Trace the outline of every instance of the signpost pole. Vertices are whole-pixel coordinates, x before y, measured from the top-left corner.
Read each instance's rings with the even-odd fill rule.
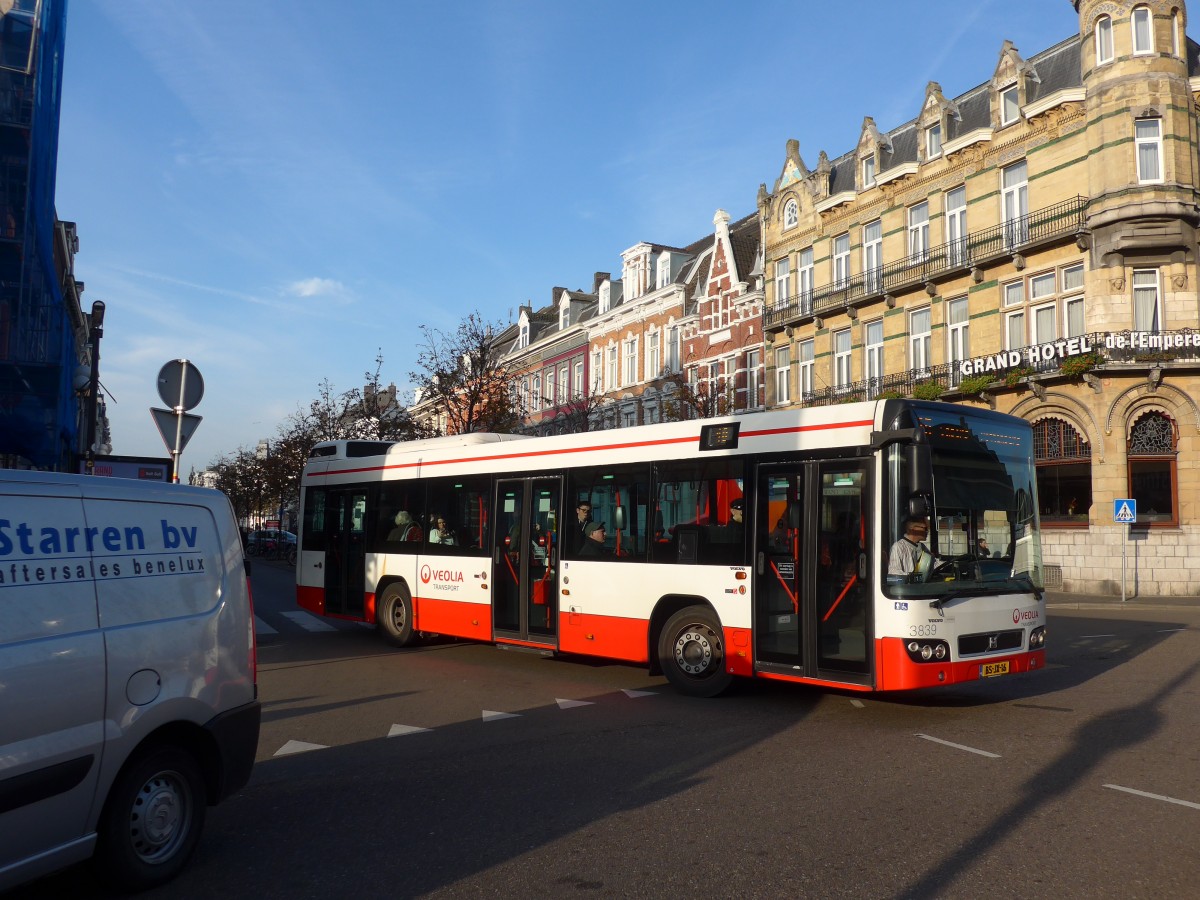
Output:
[[[1136,511],[1137,505],[1136,498],[1123,498],[1114,500],[1114,522],[1120,527],[1124,525],[1124,529],[1121,533],[1122,566],[1121,573],[1121,599],[1124,604],[1126,600],[1126,585],[1127,577],[1126,558],[1129,532],[1136,520],[1137,515]]]
[[[173,465],[172,483],[179,484],[179,461],[182,451],[181,444],[183,416],[187,382],[187,366],[181,366],[180,388],[178,401],[174,408],[176,419],[176,432],[174,444],[172,451]]]
[[[1121,590],[1121,601],[1126,603],[1126,585],[1127,581],[1126,568],[1126,552],[1128,541],[1128,535],[1129,525],[1118,526],[1121,528],[1122,546],[1122,567]]]

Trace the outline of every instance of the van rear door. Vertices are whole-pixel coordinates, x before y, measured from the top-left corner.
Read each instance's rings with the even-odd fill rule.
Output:
[[[29,856],[47,851],[63,865],[91,853],[91,839],[83,840],[101,766],[105,712],[105,648],[98,626],[97,599],[80,492],[74,485],[0,482],[0,836],[0,871]]]

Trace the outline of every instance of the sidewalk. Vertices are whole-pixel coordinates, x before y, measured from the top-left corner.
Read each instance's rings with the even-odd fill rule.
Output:
[[[1048,608],[1070,608],[1075,609],[1099,606],[1104,607],[1154,608],[1171,607],[1200,607],[1200,596],[1141,595],[1137,596],[1127,595],[1123,604],[1120,595],[1095,594],[1055,591],[1044,592]]]

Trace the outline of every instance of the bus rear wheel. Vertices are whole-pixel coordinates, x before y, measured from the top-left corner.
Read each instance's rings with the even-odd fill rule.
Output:
[[[413,627],[413,605],[408,591],[402,584],[394,583],[387,586],[378,599],[376,610],[376,621],[382,635],[387,642],[397,647],[407,647],[416,642],[416,634]]]
[[[676,689],[686,695],[700,697],[715,697],[727,690],[734,678],[726,669],[723,636],[719,620],[709,608],[702,606],[692,606],[679,611],[668,620],[660,635],[658,651],[660,665],[667,678]]]

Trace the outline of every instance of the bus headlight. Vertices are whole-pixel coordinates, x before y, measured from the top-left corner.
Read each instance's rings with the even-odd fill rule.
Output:
[[[1035,650],[1044,648],[1046,641],[1046,626],[1041,626],[1031,630],[1029,638],[1029,646],[1030,650]]]
[[[911,641],[906,645],[906,649],[911,659],[915,662],[943,661],[949,657],[950,651],[948,644],[943,641]]]

